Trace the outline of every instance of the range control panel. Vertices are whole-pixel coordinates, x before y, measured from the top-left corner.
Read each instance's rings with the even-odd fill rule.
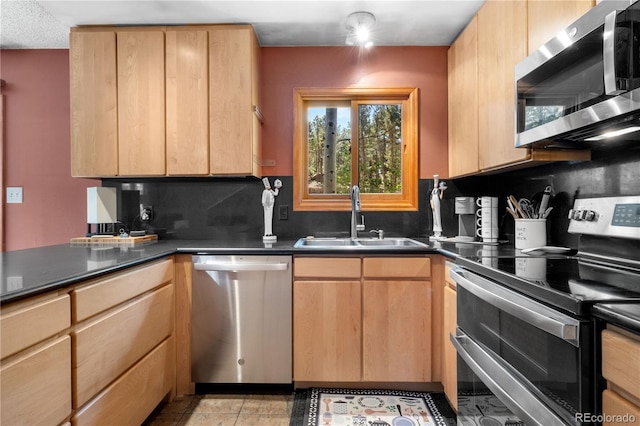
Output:
[[[585,234],[627,238],[640,239],[640,196],[622,196],[620,197],[611,197],[576,199],[573,207],[569,212],[568,216],[570,220],[568,232],[576,234]]]

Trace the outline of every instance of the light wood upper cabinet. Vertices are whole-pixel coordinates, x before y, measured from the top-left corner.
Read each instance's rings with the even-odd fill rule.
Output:
[[[71,175],[77,177],[114,176],[118,175],[118,124],[116,53],[116,33],[112,32],[70,32],[70,105],[71,127]]]
[[[166,35],[166,131],[167,175],[205,175],[209,173],[209,116],[208,33],[204,30],[167,30]]]
[[[479,169],[487,169],[500,165],[525,160],[529,154],[527,149],[514,148],[515,128],[515,86],[514,65],[527,56],[526,32],[527,18],[527,3],[522,1],[490,1],[485,3],[478,13],[478,74],[481,79],[479,86]]]
[[[117,32],[118,103],[118,160],[119,176],[152,176],[165,174],[165,88],[164,31],[147,31]]]
[[[527,22],[528,34],[528,54],[532,53],[585,13],[595,5],[594,0],[528,0],[527,4],[528,8]]]
[[[255,107],[259,109],[258,88],[259,47],[253,29],[249,26],[220,26],[209,29],[210,146],[210,157],[211,173],[216,174],[243,175],[261,176],[260,127],[256,121]]]
[[[70,44],[72,175],[81,177],[142,176],[261,175],[261,116],[259,112],[259,70],[260,50],[253,28],[247,25],[206,25],[208,26],[96,27],[72,28]]]
[[[478,46],[477,31],[477,17],[474,17],[463,32],[452,45],[448,52],[448,124],[449,176],[460,176],[472,174],[479,170],[478,155],[478,61],[477,50]]]

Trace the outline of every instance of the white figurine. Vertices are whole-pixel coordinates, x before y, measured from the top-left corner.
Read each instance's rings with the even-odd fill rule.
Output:
[[[262,202],[264,213],[264,228],[265,230],[263,238],[264,241],[276,241],[277,237],[273,233],[272,229],[273,209],[275,198],[278,194],[279,190],[282,186],[282,182],[277,178],[274,182],[275,190],[271,189],[270,181],[266,177],[262,179],[265,188],[262,194]]]
[[[433,229],[435,238],[442,238],[442,227],[440,205],[440,201],[443,197],[444,190],[448,189],[445,181],[439,183],[439,175],[435,174],[434,177],[434,186],[432,192],[431,190],[430,204],[433,214]]]

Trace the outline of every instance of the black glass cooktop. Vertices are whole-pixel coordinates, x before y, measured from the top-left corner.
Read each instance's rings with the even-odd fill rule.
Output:
[[[542,257],[524,256],[522,257],[490,257],[458,258],[457,264],[500,283],[539,301],[578,315],[588,315],[592,305],[598,303],[640,302],[640,271],[635,270],[598,265],[576,257]]]

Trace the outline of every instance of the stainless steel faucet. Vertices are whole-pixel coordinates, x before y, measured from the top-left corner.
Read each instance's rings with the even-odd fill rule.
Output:
[[[360,191],[358,185],[353,185],[351,192],[351,239],[357,239],[358,235],[357,232],[365,230],[364,220],[364,216],[362,216],[362,223],[360,224],[357,223],[357,212],[361,212]]]

